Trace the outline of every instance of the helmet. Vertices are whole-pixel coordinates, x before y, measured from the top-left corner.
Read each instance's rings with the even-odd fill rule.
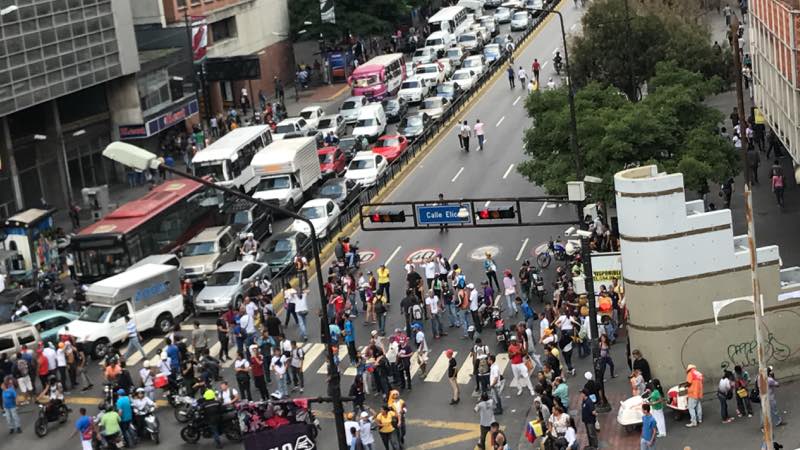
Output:
[[[214,391],[209,388],[204,391],[203,395],[203,399],[209,401],[211,401],[216,400],[216,395]]]
[[[140,387],[141,388],[137,388],[135,392],[137,395],[140,394],[144,394],[145,392],[144,388]]]
[[[123,389],[118,389],[116,393],[118,394],[116,395],[126,395],[126,391]]]

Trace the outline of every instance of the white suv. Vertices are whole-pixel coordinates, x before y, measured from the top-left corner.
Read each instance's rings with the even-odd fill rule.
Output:
[[[417,103],[423,100],[430,91],[430,89],[426,82],[416,76],[412,76],[403,81],[397,95],[400,98],[404,100],[408,103]]]

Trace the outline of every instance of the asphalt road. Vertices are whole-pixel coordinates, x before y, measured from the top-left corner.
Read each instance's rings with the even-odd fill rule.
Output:
[[[516,172],[516,165],[523,160],[522,137],[524,129],[531,124],[524,111],[525,91],[521,88],[510,90],[505,74],[500,74],[463,115],[463,120],[484,122],[487,141],[485,152],[476,152],[474,138],[469,154],[459,151],[456,129],[446,131],[444,136],[416,167],[409,167],[408,177],[387,197],[385,201],[403,201],[435,198],[440,191],[448,198],[533,196],[543,194],[541,189],[529,183]],[[562,233],[565,227],[520,228],[453,230],[443,234],[435,230],[355,233],[363,251],[373,252],[374,258],[363,266],[363,270],[373,270],[384,261],[392,272],[394,301],[387,322],[388,331],[402,325],[397,304],[402,296],[405,274],[403,267],[405,260],[415,254],[441,252],[463,268],[469,281],[477,284],[483,279],[482,256],[487,249],[495,255],[499,272],[508,267],[516,272],[523,260],[532,256],[534,247]],[[461,339],[459,330],[451,329],[450,335],[438,341],[428,336],[431,356],[426,377],[415,375],[413,392],[403,393],[409,407],[408,448],[434,448],[457,449],[470,448],[477,439],[477,420],[469,394],[473,386],[468,375],[472,364],[465,361],[472,343]],[[77,437],[70,435],[79,404],[85,404],[91,413],[95,412],[100,396],[101,377],[99,367],[90,371],[96,387],[88,392],[74,392],[69,396],[74,411],[69,426],[54,426],[47,438],[39,439],[34,435],[32,427],[35,416],[32,407],[22,407],[23,435],[10,438],[16,447],[30,450],[78,447]],[[523,65],[529,72],[534,56],[544,65],[540,78],[543,85],[552,74],[552,55],[561,45],[558,18],[554,16],[545,21],[537,30],[515,65]],[[312,324],[312,338],[307,347],[305,396],[327,395],[324,361],[318,327]],[[507,388],[506,413],[500,420],[512,436],[519,436],[523,429],[525,415],[531,399],[527,392],[518,398]],[[442,352],[448,348],[454,349],[459,366],[470,369],[462,372],[462,402],[454,408],[448,405],[449,385],[445,375]],[[162,428],[162,447],[174,448],[184,446],[170,408],[163,406],[159,412]],[[569,220],[576,216],[573,207],[554,205],[530,205],[530,214],[545,220]],[[318,444],[321,449],[335,449],[335,434],[328,404],[319,407],[323,429]],[[559,8],[564,12],[567,30],[576,29],[582,12],[564,0]],[[346,357],[342,357],[342,390],[345,394],[353,380]],[[161,337],[151,336],[144,341],[150,359],[161,346]],[[366,344],[370,329],[358,319],[357,343]],[[494,331],[484,331],[484,340],[494,346]],[[131,366],[134,373],[141,367],[139,356],[133,356]],[[379,398],[370,396],[368,402],[374,409],[379,408]],[[199,319],[211,329],[214,317],[205,316]],[[212,441],[200,441],[199,448],[212,448]],[[291,325],[288,333],[291,338],[297,337],[297,328]],[[510,368],[505,366],[505,375],[511,380]],[[311,305],[319,301],[316,295],[312,295]],[[232,378],[232,370],[225,369],[224,374]],[[502,33],[509,33],[505,24]]]

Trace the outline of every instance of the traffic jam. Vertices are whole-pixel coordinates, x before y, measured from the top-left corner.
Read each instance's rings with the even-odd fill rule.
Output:
[[[279,216],[263,204],[231,197],[191,179],[169,176],[139,198],[123,204],[70,236],[54,226],[53,210],[31,209],[8,218],[1,233],[5,244],[0,254],[0,369],[19,380],[16,405],[39,405],[34,419],[29,413],[10,431],[45,437],[52,429],[77,420],[84,448],[130,448],[145,440],[159,444],[161,421],[179,422],[180,438],[191,444],[203,439],[239,442],[249,433],[269,430],[239,425],[276,419],[278,413],[248,400],[283,401],[303,394],[304,359],[323,350],[307,342],[320,323],[305,316],[318,307],[308,300],[312,243],[307,222]],[[347,80],[352,93],[332,113],[311,105],[276,123],[243,126],[229,131],[195,154],[187,171],[270,204],[296,212],[313,224],[320,248],[335,238],[348,252],[332,256],[331,270],[357,270],[376,255],[359,252],[357,243],[337,234],[358,212],[442,127],[463,104],[497,71],[505,72],[511,52],[541,20],[550,3],[539,0],[462,0],[458,6],[446,6],[427,19],[428,34],[408,53],[381,54],[360,63]],[[293,285],[294,309],[298,330],[283,335],[272,298]],[[308,407],[289,402],[280,410],[281,420],[308,426],[313,441],[319,424]],[[72,405],[69,399],[80,392],[97,399],[91,404]]]

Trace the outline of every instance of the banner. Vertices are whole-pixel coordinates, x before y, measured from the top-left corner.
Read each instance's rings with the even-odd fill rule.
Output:
[[[316,447],[310,429],[311,425],[303,423],[295,423],[280,426],[276,428],[264,430],[249,434],[244,435],[244,450],[314,450]]]
[[[328,23],[335,24],[335,13],[334,0],[319,0],[320,4],[320,14],[322,23]]]
[[[206,21],[204,18],[192,23],[192,43],[193,63],[200,63],[205,59],[207,51],[207,40],[208,26]]]

